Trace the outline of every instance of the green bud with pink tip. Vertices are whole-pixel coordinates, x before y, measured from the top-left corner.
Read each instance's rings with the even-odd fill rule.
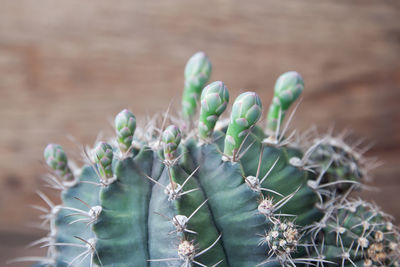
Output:
[[[261,115],[262,111],[262,106],[261,101],[259,97],[256,93],[252,92],[245,92],[238,96],[235,101],[232,108],[231,117],[230,121],[225,138],[224,155],[230,158],[234,161],[237,153],[241,145],[249,131],[256,123],[259,119]]]
[[[181,139],[181,133],[178,127],[174,125],[169,125],[164,131],[162,135],[162,139],[163,145],[164,156],[166,160],[174,160],[176,157],[176,151],[180,143]]]
[[[101,178],[105,180],[113,177],[112,165],[113,157],[113,150],[111,145],[105,142],[99,142],[95,148],[93,152],[94,154],[94,159],[97,164],[97,165]]]
[[[220,81],[217,81],[212,83],[205,87],[201,95],[201,105],[199,123],[198,125],[199,135],[200,138],[205,139],[210,138],[212,134],[216,123],[219,117],[225,110],[229,101],[229,93],[224,83]]]
[[[203,88],[208,81],[211,74],[212,67],[210,61],[204,52],[198,52],[192,56],[187,63],[184,73],[185,79],[184,90],[182,100],[182,112],[185,119],[191,118],[196,112],[198,102]]]
[[[115,127],[117,135],[117,140],[120,148],[122,152],[124,152],[128,151],[131,146],[133,138],[134,133],[136,128],[136,119],[132,112],[126,109],[124,109],[116,116],[115,121]]]
[[[281,75],[277,80],[275,84],[273,100],[268,112],[267,119],[267,132],[271,134],[275,132],[278,126],[283,120],[287,111],[290,107],[293,102],[295,102],[302,92],[304,88],[304,83],[303,79],[300,74],[294,71],[290,71]]]
[[[60,145],[56,144],[48,144],[45,149],[44,152],[44,157],[47,164],[54,170],[57,175],[58,176],[67,181],[73,180],[74,177],[72,172],[68,165],[68,160],[66,155],[63,149]]]

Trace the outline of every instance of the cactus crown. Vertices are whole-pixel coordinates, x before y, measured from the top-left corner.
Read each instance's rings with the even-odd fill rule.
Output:
[[[304,88],[303,80],[297,72],[288,72],[280,76],[276,82],[273,100],[268,112],[266,128],[256,125],[263,113],[261,101],[256,92],[243,92],[233,103],[229,121],[217,125],[217,121],[227,107],[229,99],[228,89],[220,80],[206,85],[211,73],[211,64],[206,55],[200,52],[190,58],[185,69],[185,84],[182,103],[182,118],[157,116],[135,134],[137,120],[131,111],[123,110],[115,118],[116,137],[106,142],[100,142],[88,153],[91,163],[73,172],[61,146],[52,144],[47,146],[44,153],[46,162],[57,176],[49,180],[50,186],[61,190],[61,205],[52,204],[43,193],[38,193],[49,206],[44,223],[51,230],[46,237],[36,242],[49,250],[44,258],[23,258],[18,260],[38,260],[38,266],[226,266],[395,266],[399,264],[399,235],[390,218],[373,205],[359,200],[347,200],[352,189],[360,188],[366,174],[364,158],[341,139],[328,136],[311,141],[294,139],[293,135],[285,136],[286,127],[280,127],[287,112]],[[193,123],[199,101],[200,107],[198,122]]]

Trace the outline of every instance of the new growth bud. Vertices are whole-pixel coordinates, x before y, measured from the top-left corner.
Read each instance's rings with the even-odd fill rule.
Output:
[[[295,102],[302,92],[304,88],[304,83],[303,79],[300,74],[294,71],[290,71],[281,75],[277,80],[275,84],[273,101],[272,102],[269,109],[267,119],[267,131],[270,133],[274,133],[278,125],[278,120],[280,124],[283,120],[287,111],[290,107],[293,102]]]
[[[60,145],[56,144],[48,144],[45,149],[44,152],[44,157],[47,164],[55,171],[56,175],[62,178],[67,181],[69,181],[73,180],[73,174],[71,170],[68,165],[68,160],[66,155],[63,149]]]
[[[210,62],[208,58],[204,52],[198,52],[192,56],[187,63],[184,73],[185,79],[184,89],[182,101],[182,112],[185,119],[190,119],[196,112],[197,104],[202,90],[205,85],[209,79],[211,72],[212,67]]]
[[[165,130],[162,135],[162,139],[163,145],[164,156],[166,160],[171,160],[175,159],[175,157],[176,151],[180,143],[181,139],[181,133],[178,127],[174,125],[169,125]]]
[[[97,146],[95,147],[94,152],[94,159],[97,164],[98,168],[100,174],[102,179],[106,180],[113,177],[112,165],[113,155],[113,151],[112,146],[105,142],[99,142]]]
[[[216,123],[219,117],[225,110],[229,101],[229,94],[227,89],[223,82],[217,81],[212,83],[205,87],[201,95],[201,106],[199,122],[198,126],[200,138],[205,139],[209,138],[212,134]]]
[[[259,97],[256,93],[252,92],[245,92],[238,96],[233,104],[230,122],[228,128],[225,139],[224,154],[231,158],[235,161],[235,157],[244,139],[251,128],[259,119],[261,115],[262,111],[262,106],[261,101]]]
[[[123,109],[115,118],[115,125],[117,136],[117,140],[120,148],[122,152],[127,152],[131,146],[133,138],[134,133],[136,128],[136,119],[132,112],[126,109]]]

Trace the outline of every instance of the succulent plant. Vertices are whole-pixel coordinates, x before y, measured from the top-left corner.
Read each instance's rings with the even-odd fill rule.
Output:
[[[372,205],[360,200],[348,200],[352,190],[362,188],[368,163],[362,154],[339,137],[324,136],[313,139],[298,138],[294,135],[286,135],[287,125],[283,126],[283,120],[290,107],[303,91],[304,85],[302,77],[296,72],[288,72],[280,76],[275,85],[273,100],[267,115],[266,127],[257,125],[263,111],[260,97],[254,92],[244,92],[234,100],[229,120],[219,119],[228,106],[229,96],[227,87],[220,80],[207,85],[211,72],[211,64],[206,55],[200,52],[190,58],[185,70],[185,85],[182,103],[182,118],[162,114],[136,129],[136,118],[129,110],[123,110],[115,118],[116,137],[85,150],[86,165],[78,169],[68,165],[68,160],[61,146],[52,144],[45,148],[45,160],[55,174],[47,179],[50,186],[61,191],[61,204],[55,205],[42,193],[38,193],[49,207],[42,207],[44,223],[50,230],[47,236],[35,242],[47,248],[47,256],[22,258],[17,260],[36,260],[38,266],[184,266],[224,266],[243,267],[268,266],[399,266],[399,233],[389,217]],[[195,123],[198,105],[200,109],[197,123]]]

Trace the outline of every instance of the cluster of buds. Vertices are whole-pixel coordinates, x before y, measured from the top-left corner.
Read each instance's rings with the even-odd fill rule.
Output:
[[[136,127],[136,118],[133,113],[126,109],[124,109],[116,116],[115,121],[115,126],[117,137],[117,141],[119,145],[121,152],[127,152],[131,148],[134,134]]]
[[[95,148],[93,152],[94,160],[97,164],[98,169],[100,176],[103,181],[107,181],[109,179],[113,178],[112,162],[113,160],[113,149],[111,145],[105,142],[99,142]]]
[[[69,166],[68,165],[68,160],[66,155],[63,149],[60,145],[56,144],[48,144],[44,151],[44,156],[45,160],[49,167],[53,169],[57,176],[64,180],[65,181],[70,181],[74,179],[74,176]]]
[[[393,259],[397,260],[400,256],[400,252],[399,247],[397,242],[389,241],[385,238],[385,234],[381,231],[377,231],[372,234],[371,239],[372,243],[368,246],[366,255],[367,255],[366,259],[364,262],[364,266],[369,267],[375,266],[379,266],[382,264],[387,264],[388,267],[393,263]],[[390,231],[388,235],[393,235]]]
[[[172,161],[176,159],[176,151],[181,141],[181,134],[180,130],[177,126],[173,125],[169,125],[162,134],[162,139],[164,156],[166,161]]]
[[[296,250],[298,244],[299,238],[299,233],[296,227],[293,222],[287,221],[282,221],[276,220],[270,230],[265,236],[264,243],[267,243],[270,249],[270,252],[272,252],[278,256],[285,258],[289,255]]]

